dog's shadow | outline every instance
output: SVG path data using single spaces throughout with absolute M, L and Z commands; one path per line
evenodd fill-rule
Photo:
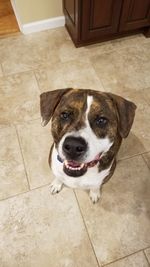
M 121 214 L 126 213 L 132 213 L 132 215 L 137 217 L 143 214 L 150 220 L 150 196 L 149 198 L 150 186 L 149 171 L 145 161 L 141 154 L 147 151 L 139 138 L 131 132 L 129 136 L 124 140 L 121 146 L 119 153 L 118 152 L 117 167 L 111 179 L 102 187 L 102 198 L 101 202 L 102 208 L 110 212 L 114 211 L 113 212 Z

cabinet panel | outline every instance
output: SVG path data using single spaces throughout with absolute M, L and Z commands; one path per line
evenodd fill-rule
M 119 18 L 121 7 L 121 3 L 123 3 L 119 0 L 87 0 L 82 2 L 82 40 L 94 38 L 98 37 L 103 36 L 106 34 L 114 33 L 117 31 L 119 22 Z
M 65 20 L 66 26 L 72 38 L 75 43 L 78 43 L 80 38 L 79 39 L 80 33 L 80 20 L 81 18 L 80 13 L 81 15 L 80 1 L 78 0 L 63 0 L 63 9 L 65 16 Z
M 124 31 L 128 30 L 137 29 L 141 27 L 149 26 L 150 24 L 150 0 L 125 0 L 123 4 L 122 14 L 120 24 L 120 31 Z
M 92 13 L 90 24 L 90 29 L 95 29 L 109 26 L 111 25 L 112 15 L 113 0 L 110 0 L 108 5 L 108 1 L 96 0 L 92 1 L 91 2 L 91 15 Z M 103 6 L 102 4 L 103 1 Z M 99 6 L 102 5 L 101 7 Z

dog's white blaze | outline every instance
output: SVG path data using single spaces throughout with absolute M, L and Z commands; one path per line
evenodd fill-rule
M 74 131 L 66 133 L 62 138 L 59 144 L 58 148 L 58 152 L 61 158 L 62 157 L 64 159 L 63 151 L 62 150 L 62 146 L 64 141 L 67 136 L 81 137 L 84 138 L 88 145 L 88 150 L 85 156 L 83 161 L 85 162 L 89 162 L 95 159 L 96 156 L 101 153 L 104 154 L 109 150 L 113 143 L 113 142 L 110 141 L 108 137 L 102 138 L 98 138 L 93 131 L 90 126 L 88 119 L 88 115 L 90 111 L 91 106 L 93 102 L 93 96 L 88 96 L 87 99 L 87 107 L 85 115 L 85 124 L 86 126 L 78 131 Z
M 86 121 L 88 118 L 88 114 L 90 110 L 91 106 L 93 102 L 93 96 L 87 96 L 87 104 L 86 117 Z

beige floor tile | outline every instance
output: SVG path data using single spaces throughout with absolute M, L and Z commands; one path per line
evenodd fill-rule
M 98 259 L 100 264 L 106 264 L 133 253 L 146 247 L 150 246 L 150 199 L 149 195 L 150 187 L 150 171 L 141 156 L 138 156 L 131 159 L 120 161 L 117 166 L 114 176 L 109 181 L 103 188 L 102 197 L 100 202 L 93 206 L 87 194 L 82 191 L 77 191 L 77 196 L 86 225 Z
M 28 185 L 26 177 L 22 158 L 16 133 L 15 129 L 9 127 L 7 128 L 0 129 L 0 199 L 8 198 L 9 197 L 28 190 Z
M 86 47 L 87 51 L 87 55 L 90 57 L 97 55 L 100 55 L 105 53 L 110 52 L 115 50 L 114 46 L 113 46 L 111 41 L 107 41 L 107 42 L 98 43 L 91 45 L 90 45 Z
M 37 121 L 32 121 L 27 123 L 23 123 L 17 126 L 17 128 L 21 145 L 22 149 L 23 156 L 25 161 L 26 170 L 28 175 L 30 186 L 32 189 L 49 183 L 51 182 L 52 176 L 48 162 L 48 158 L 50 149 L 52 142 L 52 138 L 50 132 L 50 125 L 47 125 L 49 126 L 43 128 L 41 125 L 40 120 L 35 120 Z
M 143 154 L 144 159 L 146 162 L 149 168 L 150 168 L 150 151 L 149 153 Z
M 59 61 L 58 49 L 62 44 L 66 40 L 68 40 L 68 36 L 63 27 L 59 29 L 55 29 L 38 33 L 7 38 L 1 40 L 0 47 L 0 55 L 1 61 L 5 74 L 9 74 L 31 70 L 38 68 L 47 62 L 51 62 L 51 64 L 55 64 L 55 62 Z
M 41 90 L 42 91 L 54 90 L 54 89 L 71 87 L 76 88 L 91 88 L 99 90 L 103 90 L 103 88 L 95 72 L 95 71 L 89 61 L 87 60 L 86 64 L 81 60 L 77 60 L 79 61 L 71 61 L 60 64 L 56 64 L 52 66 L 35 71 L 36 76 Z
M 107 41 L 105 42 L 99 43 L 85 47 L 87 48 L 87 52 L 89 56 L 100 55 L 104 53 L 115 51 L 119 50 L 117 49 L 122 49 L 130 47 L 137 47 L 137 44 L 142 44 L 146 38 L 141 34 L 136 34 L 138 35 L 127 36 L 129 37 L 119 38 L 111 41 Z
M 150 105 L 150 87 L 142 90 L 143 96 L 146 102 Z
M 149 73 L 150 65 L 150 55 L 149 51 L 150 47 L 150 43 L 146 43 L 136 47 L 128 47 L 124 49 L 120 49 L 116 51 L 111 52 L 100 55 L 96 55 L 90 58 L 92 62 L 97 74 L 104 85 L 105 89 L 110 88 L 113 86 L 117 88 L 124 87 L 128 88 L 131 90 L 139 90 L 150 87 L 150 77 Z
M 51 197 L 48 186 L 19 196 L 0 203 L 0 257 L 1 267 L 9 266 L 10 267 L 42 267 L 40 266 L 49 267 L 79 267 L 83 266 L 88 267 L 98 267 L 79 211 L 73 191 L 69 189 L 64 189 L 62 193 Z
M 0 63 L 0 77 L 4 76 L 3 75 L 2 67 Z
M 88 51 L 85 47 L 77 48 L 76 48 L 71 40 L 68 40 L 64 42 L 60 47 L 58 51 L 59 52 L 59 56 L 61 60 L 61 62 L 65 62 L 73 60 L 79 60 L 79 59 L 85 62 L 86 62 L 87 58 L 87 51 Z
M 144 252 L 140 252 L 135 254 L 134 254 L 128 257 L 113 263 L 107 266 L 112 267 L 149 267 L 149 265 L 143 253 Z
M 149 262 L 150 265 L 150 248 L 149 248 L 145 250 L 145 253 L 147 258 Z
M 28 73 L 17 74 L 10 76 L 0 78 L 0 89 L 1 87 L 0 96 L 0 124 L 6 124 L 15 123 L 21 121 L 34 119 L 39 118 L 39 94 L 40 94 L 37 83 L 35 77 L 32 72 L 30 73 L 26 72 Z
M 111 43 L 114 49 L 118 50 L 119 49 L 130 47 L 136 47 L 137 45 L 141 45 L 140 46 L 144 43 L 145 43 L 147 38 L 142 34 L 135 34 L 137 35 L 133 35 L 121 38 L 116 39 L 111 41 Z
M 123 139 L 119 152 L 117 158 L 118 160 L 123 159 L 125 159 L 136 155 L 140 155 L 142 153 L 146 152 L 148 150 L 143 144 L 140 139 L 133 131 L 132 129 L 129 135 L 126 139 Z

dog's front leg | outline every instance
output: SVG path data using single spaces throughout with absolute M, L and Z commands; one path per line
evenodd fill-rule
M 51 183 L 50 188 L 51 194 L 55 194 L 60 192 L 62 188 L 63 184 L 61 181 L 56 178 L 55 178 L 53 182 Z
M 93 188 L 95 189 L 91 189 L 89 193 L 89 195 L 93 203 L 94 204 L 99 201 L 100 197 L 100 188 Z

